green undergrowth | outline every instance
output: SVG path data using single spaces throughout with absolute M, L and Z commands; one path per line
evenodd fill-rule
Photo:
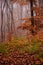
M 12 52 L 19 51 L 19 53 L 28 53 L 32 54 L 36 53 L 36 56 L 38 58 L 43 56 L 43 52 L 42 52 L 40 47 L 43 47 L 43 42 L 39 42 L 35 37 L 32 41 L 32 44 L 31 44 L 27 41 L 23 39 L 25 38 L 22 37 L 20 38 L 15 38 L 11 41 L 10 42 L 6 42 L 0 43 L 0 53 L 7 54 Z M 39 53 L 38 55 L 37 53 L 38 51 Z M 40 51 L 41 51 L 41 52 L 40 53 Z
M 38 59 L 43 58 L 43 51 L 40 51 L 40 53 L 36 54 L 35 55 L 36 58 Z

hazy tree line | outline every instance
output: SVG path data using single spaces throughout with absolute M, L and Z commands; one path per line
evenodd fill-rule
M 0 18 L 2 19 L 0 20 L 0 40 L 2 42 L 6 40 L 6 32 L 7 32 L 7 38 L 10 41 L 12 37 L 12 36 L 16 35 L 17 36 L 17 34 L 16 33 L 18 33 L 18 31 L 16 31 L 16 29 L 15 29 L 15 21 L 17 21 L 18 19 L 19 23 L 18 23 L 20 25 L 22 23 L 22 20 L 21 20 L 23 18 L 23 13 L 24 13 L 23 10 L 24 5 L 23 6 L 20 5 L 20 6 L 18 6 L 19 5 L 18 2 L 19 0 L 16 1 L 16 4 L 18 4 L 17 6 L 17 10 L 16 11 L 17 11 L 17 13 L 14 13 L 15 10 L 14 10 L 14 3 L 13 0 L 11 1 L 11 0 L 0 0 Z M 36 2 L 35 2 L 36 0 L 33 1 L 33 0 L 30 0 L 30 15 L 32 17 L 34 16 L 34 11 L 33 10 L 31 10 L 33 6 L 37 6 Z M 25 12 L 26 16 L 24 15 L 26 19 L 26 17 L 28 18 L 29 17 L 29 4 L 27 6 L 25 6 L 25 11 L 27 11 Z M 31 24 L 34 27 L 34 19 L 33 18 L 31 19 Z M 34 30 L 33 29 L 31 30 L 32 34 L 34 33 Z M 29 2 L 29 0 L 24 0 L 24 2 L 26 1 L 26 2 Z M 14 16 L 17 17 L 17 20 L 15 20 Z M 27 9 L 27 6 L 28 6 L 28 9 Z M 4 18 L 4 15 L 6 18 Z M 34 3 L 36 4 L 34 5 Z M 19 7 L 21 8 L 19 9 Z M 19 1 L 22 1 L 22 0 Z M 21 10 L 19 11 L 19 10 Z M 5 12 L 5 14 L 4 13 Z M 8 27 L 6 28 L 6 27 Z M 16 7 L 16 6 L 15 6 Z M 16 8 L 15 8 L 16 9 Z M 36 15 L 36 14 L 35 15 Z M 17 16 L 16 15 L 17 15 Z M 7 23 L 6 22 L 7 22 Z
M 7 26 L 8 34 L 8 38 L 12 38 L 11 37 L 12 33 L 14 32 L 13 29 L 13 27 L 15 31 L 15 26 L 13 18 L 13 2 L 12 2 L 9 0 L 0 0 L 0 4 L 1 16 L 0 15 L 1 19 L 1 28 L 0 33 L 1 31 L 1 41 L 2 43 L 5 39 L 5 33 L 6 31 L 5 30 L 6 26 L 4 18 L 4 9 L 7 17 Z M 11 20 L 10 21 L 10 19 L 11 19 Z M 10 34 L 11 34 L 11 35 L 10 36 Z M 11 39 L 9 39 L 9 40 L 10 40 Z

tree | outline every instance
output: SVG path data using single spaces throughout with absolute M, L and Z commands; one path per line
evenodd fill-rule
M 11 34 L 10 37 L 11 35 L 11 39 L 13 34 L 16 36 L 15 24 L 13 14 L 13 1 L 10 3 L 11 7 L 10 13 L 11 15 Z
M 2 9 L 3 5 L 3 1 L 1 1 L 1 42 L 3 42 L 3 10 Z
M 4 39 L 5 35 L 5 25 L 3 30 L 3 22 L 4 24 L 3 19 L 4 15 L 3 14 L 4 8 L 6 8 L 6 11 L 5 12 L 7 16 L 7 21 L 8 33 L 8 38 L 10 41 L 13 33 L 14 35 L 14 31 L 16 35 L 15 28 L 15 24 L 13 18 L 13 2 L 10 0 L 3 0 L 5 1 L 2 0 L 1 3 L 1 41 L 3 42 L 5 38 Z M 11 21 L 10 23 L 10 19 L 11 17 Z M 14 29 L 14 30 L 13 31 L 13 29 Z
M 26 30 L 24 29 L 31 31 L 32 35 L 36 35 L 38 32 L 38 30 L 39 32 L 42 27 L 43 29 L 41 22 L 43 20 L 43 16 L 40 16 L 41 9 L 42 11 L 43 9 L 43 8 L 41 8 L 37 6 L 35 5 L 37 5 L 37 1 L 35 0 L 29 0 L 31 1 L 28 0 L 30 3 L 31 14 L 31 18 L 29 18 L 25 19 L 25 18 L 21 20 L 27 20 L 28 22 L 28 23 L 26 22 L 20 25 L 18 28 L 21 28 L 22 30 Z M 29 23 L 29 22 L 31 22 L 30 26 Z M 34 5 L 36 6 L 33 6 Z M 34 12 L 35 12 L 36 13 L 34 13 Z M 35 14 L 35 17 L 34 15 Z
M 35 16 L 34 15 L 32 8 L 33 8 L 33 2 L 34 1 L 30 0 L 30 4 L 31 12 L 31 17 Z M 33 28 L 34 26 L 34 20 L 35 19 L 31 18 L 31 24 Z M 31 32 L 34 36 L 34 30 L 32 28 Z
M 33 2 L 35 2 L 35 0 L 30 0 L 30 4 L 31 14 L 31 25 L 34 29 L 34 19 L 33 18 L 34 14 L 32 9 L 33 7 Z M 34 30 L 32 28 L 31 30 L 32 36 L 34 34 Z M 26 2 L 29 2 L 29 0 L 26 0 Z
M 7 9 L 6 7 L 7 12 L 7 16 L 8 28 L 8 40 L 11 41 L 12 36 L 15 32 L 15 36 L 16 34 L 15 29 L 15 25 L 13 17 L 13 2 L 10 0 L 8 4 L 8 1 L 6 0 L 6 5 Z M 11 18 L 11 23 L 10 21 Z

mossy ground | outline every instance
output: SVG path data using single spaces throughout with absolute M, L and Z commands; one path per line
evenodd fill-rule
M 36 39 L 36 38 L 32 39 L 32 44 L 29 43 L 30 42 L 24 39 L 23 37 L 16 38 L 12 39 L 12 41 L 9 42 L 3 42 L 3 43 L 0 43 L 0 53 L 8 54 L 8 53 L 15 52 L 15 51 L 18 51 L 19 53 L 29 53 L 29 54 L 33 54 L 36 53 L 36 57 L 40 58 L 39 57 L 42 57 L 43 56 L 43 50 L 42 49 L 43 49 L 43 42 L 39 42 L 39 40 Z M 39 52 L 39 53 L 38 52 Z M 37 54 L 38 53 L 38 54 Z

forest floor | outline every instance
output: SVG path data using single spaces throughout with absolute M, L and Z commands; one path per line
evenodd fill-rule
M 16 38 L 11 41 L 12 42 L 9 42 L 5 43 L 7 42 L 0 43 L 0 65 L 43 65 L 43 42 L 40 41 L 35 38 L 32 40 L 32 44 L 29 44 L 29 39 L 28 41 L 22 38 L 22 37 L 20 38 Z

